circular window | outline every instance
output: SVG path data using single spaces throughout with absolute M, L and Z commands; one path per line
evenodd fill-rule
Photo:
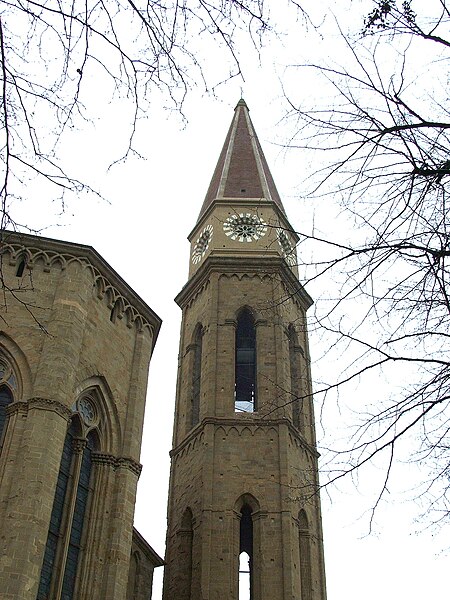
M 96 422 L 97 418 L 97 412 L 94 404 L 89 397 L 84 396 L 78 400 L 78 410 L 84 423 L 88 426 L 92 426 Z

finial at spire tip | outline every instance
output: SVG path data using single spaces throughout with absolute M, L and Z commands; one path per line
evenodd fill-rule
M 235 111 L 238 107 L 242 106 L 248 109 L 248 107 L 244 99 L 241 97 L 236 106 Z

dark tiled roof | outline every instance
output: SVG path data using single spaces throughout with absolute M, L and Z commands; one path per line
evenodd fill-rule
M 283 213 L 285 212 L 280 198 L 249 115 L 249 110 L 244 100 L 240 99 L 235 109 L 235 113 L 210 184 L 198 218 L 200 219 L 215 199 L 264 199 L 275 203 Z

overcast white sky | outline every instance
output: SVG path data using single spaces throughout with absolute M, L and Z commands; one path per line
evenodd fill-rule
M 283 64 L 302 62 L 305 55 L 332 52 L 336 38 L 323 38 L 299 25 L 290 29 L 290 38 L 274 43 L 264 52 L 262 68 L 254 61 L 246 73 L 246 81 L 234 80 L 221 87 L 216 98 L 204 95 L 198 90 L 189 95 L 184 108 L 188 121 L 183 124 L 178 115 L 163 109 L 157 95 L 149 113 L 139 124 L 136 145 L 146 160 L 131 159 L 106 171 L 108 163 L 119 155 L 124 146 L 122 126 L 127 104 L 107 106 L 101 83 L 92 78 L 91 85 L 102 114 L 95 124 L 72 135 L 69 149 L 73 167 L 82 179 L 87 174 L 93 184 L 101 187 L 110 204 L 85 195 L 69 206 L 64 215 L 50 217 L 53 225 L 43 232 L 46 236 L 92 245 L 159 315 L 163 323 L 150 368 L 149 387 L 142 455 L 143 471 L 139 485 L 136 518 L 136 526 L 160 555 L 164 556 L 167 491 L 177 364 L 178 341 L 181 312 L 172 300 L 187 280 L 189 243 L 186 238 L 195 223 L 236 104 L 242 91 L 289 218 L 294 228 L 310 228 L 311 208 L 302 201 L 302 182 L 314 167 L 314 159 L 303 151 L 290 156 L 278 144 L 286 133 L 279 121 L 284 109 L 279 79 L 284 77 Z M 404 501 L 404 495 L 393 493 L 377 512 L 375 532 L 366 537 L 368 526 L 366 491 L 368 474 L 362 484 L 347 483 L 322 495 L 328 596 L 329 600 L 374 600 L 396 598 L 418 599 L 447 597 L 449 562 L 448 550 L 442 539 L 435 539 L 428 531 L 417 535 L 418 525 L 414 523 L 415 507 Z M 313 83 L 300 68 L 291 83 L 299 98 L 309 97 Z M 412 487 L 417 473 L 406 466 L 398 471 L 398 491 Z M 319 337 L 312 337 L 311 342 L 312 361 L 321 354 Z M 155 576 L 154 599 L 160 600 L 162 568 Z M 40 211 L 46 222 L 57 207 L 49 205 Z M 21 209 L 25 220 L 28 209 L 25 205 Z M 326 427 L 334 427 L 330 418 Z M 353 4 L 361 9 L 361 1 Z

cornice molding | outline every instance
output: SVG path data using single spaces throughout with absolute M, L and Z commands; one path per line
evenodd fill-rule
M 142 466 L 140 463 L 129 457 L 117 457 L 111 454 L 94 451 L 92 454 L 92 461 L 97 464 L 111 467 L 115 470 L 121 468 L 125 468 L 131 470 L 138 478 L 140 475 L 142 470 Z
M 207 282 L 213 273 L 234 274 L 246 274 L 251 273 L 262 276 L 267 275 L 278 275 L 291 296 L 295 297 L 305 311 L 313 304 L 313 300 L 288 266 L 283 258 L 279 256 L 255 257 L 246 257 L 244 261 L 242 256 L 219 256 L 209 255 L 204 262 L 175 298 L 175 302 L 183 309 Z
M 34 397 L 27 400 L 23 400 L 14 402 L 7 407 L 6 411 L 9 416 L 15 413 L 26 413 L 31 409 L 37 409 L 55 412 L 63 418 L 68 421 L 72 415 L 72 411 L 64 405 L 58 401 L 45 398 Z
M 92 462 L 95 464 L 115 468 L 117 460 L 117 458 L 111 454 L 99 452 L 100 451 L 93 451 L 92 454 Z
M 116 468 L 126 468 L 130 470 L 138 477 L 140 476 L 142 469 L 142 464 L 141 464 L 130 457 L 118 457 Z

